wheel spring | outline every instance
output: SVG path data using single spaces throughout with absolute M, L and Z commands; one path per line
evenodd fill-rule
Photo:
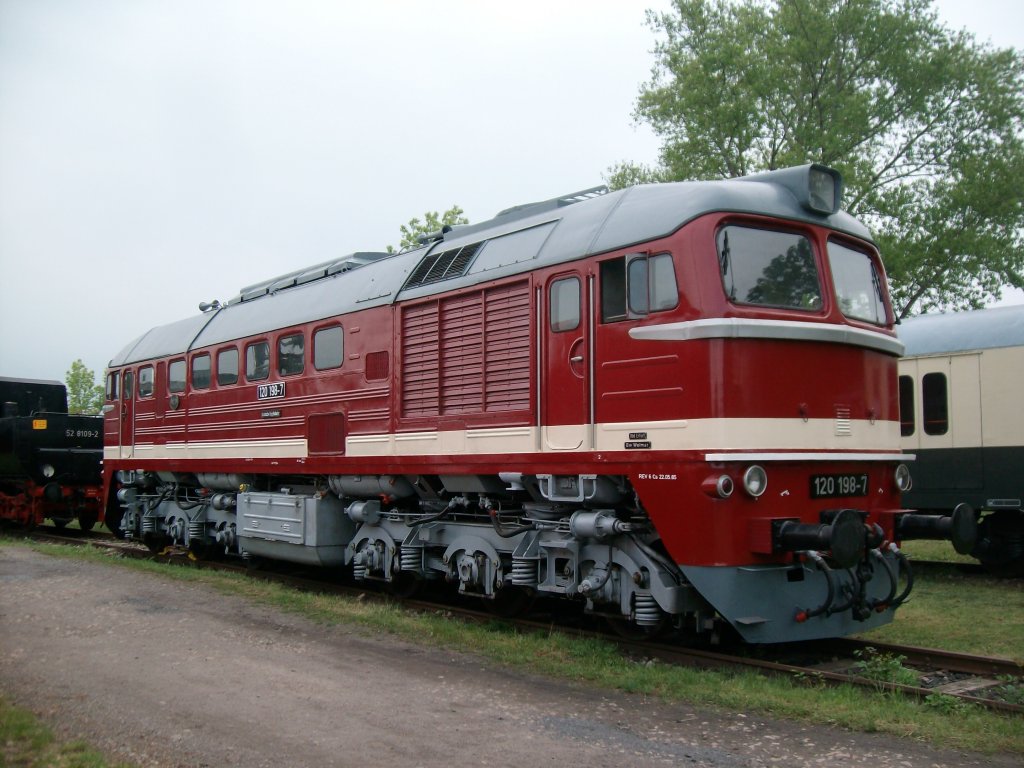
M 652 595 L 637 594 L 635 597 L 635 620 L 638 625 L 645 626 L 656 626 L 662 621 L 662 612 L 660 608 Z
M 141 529 L 143 534 L 148 533 L 155 533 L 157 529 L 157 518 L 150 516 L 143 516 L 141 523 Z
M 188 529 L 189 539 L 192 540 L 202 541 L 205 537 L 205 520 L 193 520 L 189 522 Z
M 537 561 L 533 559 L 523 558 L 513 558 L 512 564 L 511 581 L 514 586 L 534 587 L 538 584 L 537 569 Z
M 353 576 L 355 580 L 360 581 L 364 580 L 367 576 L 368 570 L 367 566 L 364 564 L 353 563 Z
M 422 568 L 422 549 L 418 547 L 403 546 L 400 550 L 400 570 L 415 573 L 419 573 Z

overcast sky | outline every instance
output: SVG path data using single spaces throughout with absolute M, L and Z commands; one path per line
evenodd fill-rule
M 252 0 L 0 0 L 0 375 L 63 380 L 71 361 L 81 357 L 99 378 L 109 358 L 150 327 L 195 314 L 200 301 L 231 298 L 244 285 L 358 250 L 382 250 L 399 242 L 399 226 L 424 212 L 461 205 L 472 222 L 489 218 L 503 208 L 597 185 L 616 161 L 654 162 L 659 143 L 646 127 L 633 125 L 631 115 L 639 86 L 650 75 L 654 34 L 645 24 L 645 8 L 667 8 L 665 0 L 415 0 L 368 3 Z M 950 27 L 970 29 L 981 40 L 1024 51 L 1024 13 L 1018 0 L 941 0 L 935 6 Z

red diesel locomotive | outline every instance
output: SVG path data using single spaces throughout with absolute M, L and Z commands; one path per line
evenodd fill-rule
M 913 535 L 940 536 L 957 525 L 903 514 L 899 494 L 910 482 L 900 445 L 896 363 L 902 346 L 895 336 L 882 265 L 865 227 L 839 209 L 842 180 L 834 170 L 812 165 L 727 181 L 647 185 L 610 193 L 600 188 L 503 212 L 491 221 L 438 232 L 417 249 L 396 254 L 358 253 L 250 286 L 225 304 L 200 305 L 201 315 L 150 330 L 112 359 L 107 376 L 105 475 L 109 524 L 156 547 L 165 543 L 351 569 L 356 578 L 408 585 L 424 580 L 447 579 L 463 593 L 502 601 L 540 593 L 585 601 L 586 610 L 643 627 L 711 631 L 724 619 L 751 643 L 843 635 L 887 622 L 908 591 L 907 567 L 894 542 Z

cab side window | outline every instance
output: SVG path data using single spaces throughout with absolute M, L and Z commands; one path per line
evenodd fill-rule
M 644 254 L 633 254 L 602 262 L 600 266 L 601 292 L 601 322 L 611 322 L 633 318 L 643 317 L 652 312 L 664 311 L 675 308 L 679 302 L 678 286 L 672 257 L 668 252 L 651 256 Z

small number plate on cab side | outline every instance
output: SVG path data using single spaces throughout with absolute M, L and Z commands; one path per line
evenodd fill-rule
M 810 498 L 832 498 L 841 497 L 864 496 L 868 495 L 868 474 L 845 474 L 813 475 L 810 479 Z

